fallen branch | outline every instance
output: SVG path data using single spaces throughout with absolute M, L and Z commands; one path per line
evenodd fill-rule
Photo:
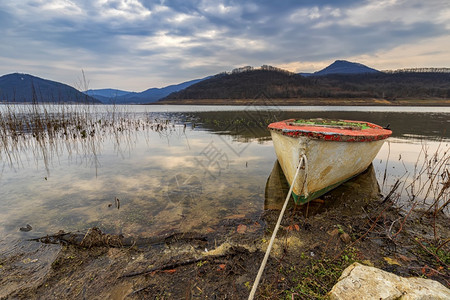
M 449 268 L 449 266 L 440 259 L 436 254 L 432 252 L 425 246 L 416 238 L 417 239 L 414 239 L 425 251 L 431 255 L 438 261 L 445 266 L 447 267 L 445 268 Z
M 60 231 L 55 234 L 37 238 L 29 239 L 29 241 L 35 241 L 48 244 L 69 244 L 89 248 L 97 246 L 101 246 L 120 247 L 124 246 L 124 239 L 122 235 L 118 235 L 106 234 L 96 227 L 94 227 L 89 229 L 86 233 L 76 233 Z
M 407 214 L 404 218 L 402 222 L 400 223 L 400 227 L 397 232 L 393 235 L 391 237 L 390 232 L 389 230 L 388 234 L 388 237 L 391 239 L 393 239 L 402 231 L 403 227 L 404 224 L 411 213 L 414 209 L 417 204 L 417 202 L 415 202 L 410 209 Z
M 141 275 L 145 275 L 158 271 L 162 271 L 172 269 L 174 269 L 178 267 L 196 263 L 202 261 L 209 259 L 204 257 L 202 258 L 190 259 L 180 262 L 178 262 L 167 264 L 149 269 L 144 271 L 125 274 L 118 277 L 118 279 L 127 278 Z M 222 258 L 225 255 L 221 255 Z
M 436 252 L 441 248 L 446 245 L 446 244 L 450 242 L 450 239 L 448 239 L 436 248 Z
M 400 185 L 400 179 L 399 179 L 395 182 L 394 186 L 393 186 L 388 194 L 381 203 L 382 204 L 383 204 L 392 198 L 392 194 L 393 195 Z
M 99 229 L 95 227 L 89 229 L 86 233 L 82 233 L 78 232 L 76 233 L 60 231 L 56 234 L 30 239 L 28 241 L 35 241 L 50 244 L 60 244 L 58 243 L 69 244 L 89 248 L 97 246 L 119 247 L 148 246 L 156 245 L 165 243 L 168 244 L 184 241 L 194 241 L 206 242 L 207 240 L 206 236 L 193 233 L 175 233 L 152 237 L 146 238 L 123 237 L 123 235 L 105 234 Z

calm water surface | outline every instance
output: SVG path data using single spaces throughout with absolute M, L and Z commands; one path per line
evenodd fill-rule
M 121 120 L 116 129 L 93 133 L 89 130 L 80 138 L 72 139 L 59 135 L 49 138 L 28 137 L 17 145 L 4 143 L 0 153 L 0 241 L 29 238 L 54 233 L 61 229 L 67 231 L 85 230 L 95 225 L 107 233 L 120 233 L 146 237 L 164 233 L 193 231 L 206 232 L 222 225 L 224 220 L 248 218 L 258 218 L 264 211 L 266 183 L 276 160 L 270 135 L 266 128 L 268 122 L 292 117 L 311 118 L 319 117 L 364 120 L 391 127 L 394 135 L 386 142 L 373 163 L 378 183 L 386 194 L 400 177 L 404 183 L 403 190 L 411 184 L 414 173 L 433 157 L 439 160 L 449 150 L 450 132 L 450 108 L 381 107 L 269 107 L 151 106 L 130 106 L 124 107 L 98 106 L 87 110 L 79 110 L 85 114 L 105 114 Z M 419 188 L 410 188 L 401 195 L 406 206 L 409 195 Z M 23 113 L 25 108 L 0 106 L 0 114 L 14 108 Z M 29 223 L 34 229 L 25 233 L 18 229 Z M 148 121 L 140 123 L 127 123 L 127 119 Z M 448 170 L 448 163 L 440 171 Z

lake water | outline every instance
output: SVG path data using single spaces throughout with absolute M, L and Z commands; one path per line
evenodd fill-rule
M 264 211 L 267 200 L 266 184 L 277 160 L 267 127 L 269 122 L 295 117 L 306 118 L 328 118 L 362 120 L 389 127 L 394 131 L 373 162 L 374 172 L 382 193 L 387 194 L 400 178 L 401 184 L 396 194 L 400 205 L 408 207 L 410 198 L 432 201 L 438 192 L 439 184 L 426 188 L 426 178 L 417 181 L 412 178 L 423 170 L 430 169 L 445 181 L 449 167 L 450 107 L 244 107 L 222 106 L 95 106 L 87 109 L 82 107 L 66 107 L 62 112 L 97 121 L 85 128 L 80 124 L 77 132 L 68 134 L 57 130 L 42 136 L 34 133 L 33 128 L 24 128 L 23 132 L 16 136 L 3 127 L 0 148 L 0 242 L 41 236 L 59 231 L 83 231 L 95 225 L 105 232 L 146 237 L 173 232 L 207 232 L 225 224 L 224 220 L 258 219 Z M 4 106 L 0 107 L 3 119 L 13 111 L 16 118 L 25 118 L 32 110 L 31 106 Z M 48 117 L 61 113 L 61 109 L 48 106 L 38 112 Z M 34 229 L 27 232 L 18 230 L 28 224 Z

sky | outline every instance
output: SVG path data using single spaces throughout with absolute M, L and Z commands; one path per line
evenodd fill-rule
M 81 90 L 111 88 L 138 92 L 154 87 L 162 87 L 212 75 L 244 66 L 270 65 L 294 72 L 312 72 L 320 70 L 338 59 L 361 63 L 379 70 L 387 70 L 418 67 L 450 67 L 450 2 L 446 0 L 307 0 L 250 0 L 246 1 L 164 0 L 157 1 L 131 0 L 0 0 L 0 75 L 19 72 L 69 84 Z

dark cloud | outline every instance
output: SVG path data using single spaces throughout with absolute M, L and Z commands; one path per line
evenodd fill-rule
M 418 43 L 426 39 L 449 36 L 450 9 L 444 0 L 423 1 L 358 1 L 354 0 L 340 1 L 323 0 L 311 1 L 242 1 L 226 0 L 218 2 L 188 0 L 134 1 L 117 0 L 109 1 L 66 1 L 56 0 L 23 2 L 0 0 L 0 25 L 4 33 L 0 37 L 0 74 L 11 72 L 11 67 L 20 68 L 21 56 L 24 66 L 36 65 L 34 75 L 40 76 L 38 64 L 50 66 L 52 70 L 65 69 L 66 74 L 77 65 L 88 68 L 94 73 L 104 74 L 105 70 L 117 70 L 117 82 L 128 83 L 120 79 L 121 71 L 132 75 L 132 70 L 136 70 L 135 90 L 138 85 L 143 89 L 149 88 L 139 78 L 150 76 L 159 85 L 179 82 L 228 70 L 240 65 L 293 64 L 304 62 L 318 63 L 343 58 L 375 55 L 381 51 L 388 51 L 402 45 Z M 439 53 L 443 58 L 446 53 L 440 44 L 421 51 L 421 53 Z M 54 78 L 59 79 L 56 72 Z

